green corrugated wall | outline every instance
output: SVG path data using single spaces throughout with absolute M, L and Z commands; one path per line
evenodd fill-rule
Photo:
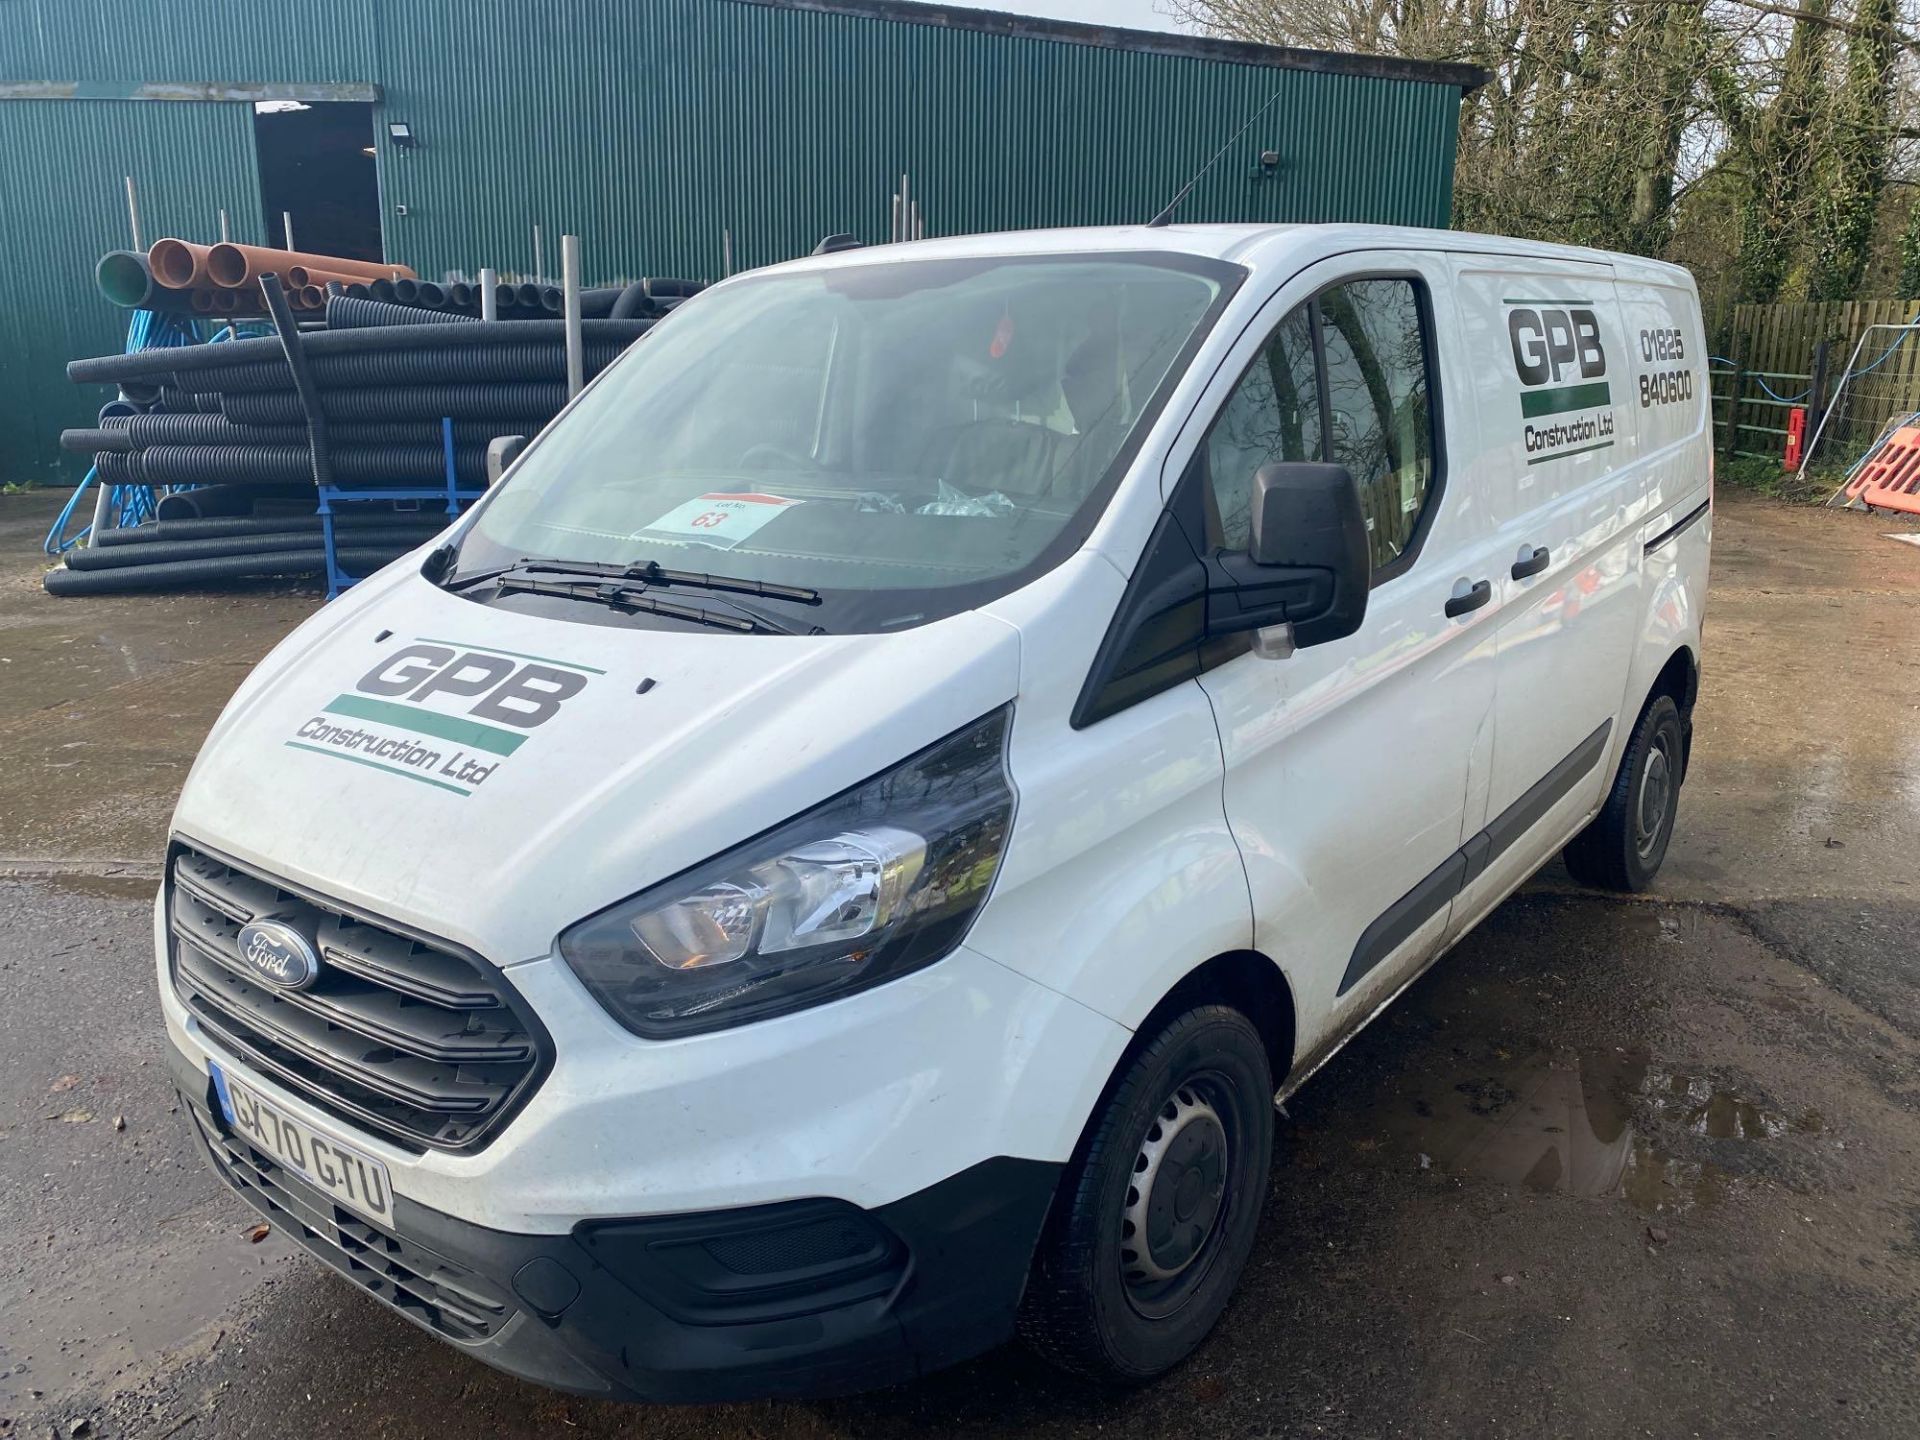
M 562 231 L 580 233 L 590 277 L 720 273 L 725 228 L 741 268 L 793 257 L 836 229 L 884 240 L 897 176 L 910 172 L 931 234 L 1145 220 L 1277 89 L 1279 98 L 1194 191 L 1181 216 L 1193 220 L 1355 220 L 1442 226 L 1448 222 L 1459 89 L 1450 83 L 1270 67 L 721 0 L 552 0 L 543 7 L 489 0 L 5 0 L 0 5 L 0 82 L 85 82 L 95 91 L 156 82 L 375 84 L 383 94 L 376 116 L 387 254 L 423 273 L 532 268 L 532 225 L 541 224 L 551 271 Z M 147 236 L 212 237 L 224 206 L 240 240 L 263 240 L 249 106 L 232 102 L 0 100 L 0 275 L 0 479 L 77 479 L 79 461 L 57 453 L 58 430 L 83 423 L 104 396 L 65 384 L 66 359 L 120 348 L 126 318 L 92 291 L 92 260 L 128 240 L 122 175 L 136 175 Z M 385 120 L 408 120 L 422 144 L 403 153 L 385 142 Z M 1253 178 L 1261 150 L 1281 153 L 1277 176 Z

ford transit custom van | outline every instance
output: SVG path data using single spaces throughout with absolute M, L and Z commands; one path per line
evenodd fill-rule
M 1701 313 L 1687 273 L 1643 259 L 1465 234 L 1344 226 L 1123 228 L 972 237 L 845 251 L 736 277 L 689 301 L 594 382 L 447 533 L 317 612 L 256 667 L 213 728 L 179 800 L 154 934 L 175 1078 L 212 1165 L 249 1205 L 374 1297 L 480 1361 L 579 1394 L 678 1401 L 850 1391 L 926 1373 L 1022 1334 L 1049 1359 L 1093 1377 L 1141 1382 L 1180 1362 L 1216 1323 L 1255 1243 L 1280 1101 L 1538 868 L 1560 855 L 1582 882 L 1639 891 L 1662 865 L 1687 769 L 1710 535 L 1710 444 Z

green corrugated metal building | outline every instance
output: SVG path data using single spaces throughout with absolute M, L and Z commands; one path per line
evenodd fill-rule
M 365 142 L 367 233 L 388 257 L 431 277 L 483 267 L 533 274 L 536 224 L 552 272 L 563 231 L 581 235 L 589 279 L 723 272 L 794 257 L 831 231 L 885 241 L 900 175 L 908 174 L 929 234 L 1146 220 L 1258 111 L 1182 206 L 1183 220 L 1353 220 L 1443 226 L 1448 222 L 1459 97 L 1484 77 L 1476 69 L 1289 50 L 880 0 L 347 0 L 0 0 L 0 480 L 76 480 L 84 464 L 56 450 L 59 429 L 87 423 L 100 398 L 64 382 L 66 360 L 120 349 L 127 319 L 92 289 L 93 261 L 130 240 L 125 177 L 133 176 L 144 238 L 216 239 L 223 209 L 239 242 L 282 244 L 278 206 L 290 204 L 298 248 L 330 221 L 307 181 L 292 184 L 294 200 L 263 204 L 264 103 L 355 117 Z M 392 123 L 410 130 L 412 146 L 395 144 Z

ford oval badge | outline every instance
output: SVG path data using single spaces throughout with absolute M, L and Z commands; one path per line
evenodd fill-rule
M 246 966 L 268 984 L 281 989 L 301 989 L 311 985 L 319 973 L 320 961 L 314 946 L 299 932 L 286 924 L 271 920 L 258 920 L 243 926 L 238 934 L 239 956 Z

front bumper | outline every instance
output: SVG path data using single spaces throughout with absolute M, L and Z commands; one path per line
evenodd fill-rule
M 234 1135 L 222 1120 L 207 1074 L 175 1047 L 169 1065 L 213 1169 L 254 1208 L 327 1264 L 415 1323 L 497 1369 L 556 1389 L 605 1398 L 660 1402 L 700 1402 L 845 1393 L 897 1383 L 978 1354 L 1008 1338 L 1060 1166 L 1003 1157 L 986 1161 L 912 1195 L 868 1212 L 836 1200 L 808 1199 L 705 1213 L 582 1223 L 566 1235 L 525 1235 L 486 1229 L 396 1195 L 392 1231 L 362 1221 Z

